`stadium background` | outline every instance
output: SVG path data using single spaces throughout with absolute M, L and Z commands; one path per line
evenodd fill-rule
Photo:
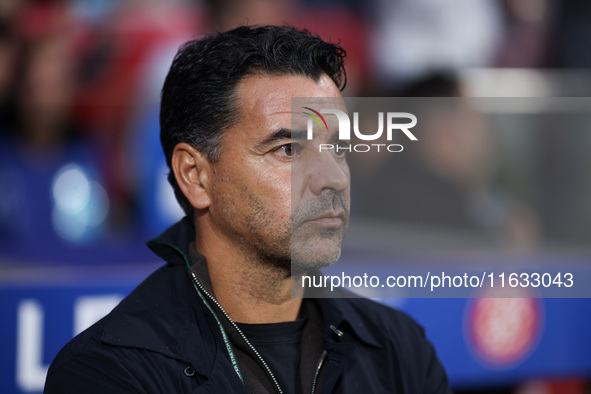
M 67 340 L 106 313 L 159 263 L 143 244 L 177 219 L 180 214 L 165 178 L 166 170 L 158 139 L 158 101 L 163 79 L 178 45 L 197 35 L 244 24 L 293 24 L 340 43 L 348 51 L 346 96 L 588 97 L 591 91 L 591 3 L 581 0 L 450 0 L 299 0 L 188 1 L 142 0 L 2 0 L 0 7 L 0 314 L 0 391 L 8 393 L 41 392 L 48 364 Z M 588 299 L 523 299 L 392 299 L 383 301 L 407 311 L 424 325 L 450 375 L 451 383 L 458 393 L 588 393 L 591 374 L 591 304 Z M 587 266 L 591 258 L 591 199 L 588 124 L 574 134 L 557 127 L 530 133 L 526 139 L 508 139 L 505 146 L 518 150 L 517 159 L 503 168 L 503 175 L 520 191 L 511 196 L 511 209 L 490 210 L 493 223 L 509 220 L 494 233 L 512 247 L 525 251 L 540 243 L 559 245 L 561 252 L 546 257 L 555 265 L 574 260 Z M 403 238 L 408 224 L 419 222 L 441 229 L 462 227 L 462 231 L 477 231 L 475 223 L 434 216 L 417 217 L 404 210 L 392 218 Z M 462 192 L 449 174 L 428 174 L 444 185 L 450 198 Z M 442 145 L 432 147 L 441 154 L 438 168 L 454 168 Z M 423 173 L 434 163 L 421 163 L 410 168 Z M 413 182 L 410 175 L 396 182 Z

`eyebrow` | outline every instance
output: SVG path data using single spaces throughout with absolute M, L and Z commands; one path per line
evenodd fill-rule
M 266 146 L 274 142 L 287 139 L 292 140 L 297 140 L 304 139 L 308 133 L 304 130 L 293 130 L 285 128 L 281 128 L 271 134 L 257 146 L 261 147 Z

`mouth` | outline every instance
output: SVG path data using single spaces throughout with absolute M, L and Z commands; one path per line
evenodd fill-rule
M 337 228 L 342 226 L 345 220 L 346 215 L 344 211 L 336 211 L 334 212 L 330 212 L 324 213 L 318 216 L 308 220 L 306 222 L 315 224 L 320 225 L 324 227 L 333 227 Z

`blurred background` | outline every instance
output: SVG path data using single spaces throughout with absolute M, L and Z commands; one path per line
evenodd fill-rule
M 94 0 L 0 0 L 0 311 L 4 317 L 0 326 L 0 391 L 8 393 L 41 392 L 48 365 L 66 341 L 103 315 L 160 264 L 144 245 L 183 215 L 166 180 L 167 170 L 159 142 L 159 94 L 166 72 L 179 45 L 191 38 L 245 24 L 289 24 L 307 29 L 330 41 L 339 42 L 348 52 L 346 96 L 391 97 L 591 97 L 591 2 L 580 0 Z M 472 113 L 461 111 L 454 120 L 433 118 L 434 130 L 425 144 L 399 158 L 394 167 L 386 167 L 377 155 L 354 165 L 396 185 L 392 196 L 408 203 L 420 195 L 424 209 L 398 209 L 388 219 L 405 244 L 416 248 L 454 232 L 478 235 L 515 253 L 532 252 L 558 267 L 563 261 L 591 262 L 591 135 L 584 111 L 567 130 L 561 122 L 537 117 L 532 121 L 512 120 L 491 140 Z M 588 299 L 518 299 L 383 300 L 409 312 L 426 327 L 458 393 L 589 393 L 591 376 L 591 304 Z M 357 220 L 381 215 L 371 211 L 371 190 L 355 179 L 359 196 Z

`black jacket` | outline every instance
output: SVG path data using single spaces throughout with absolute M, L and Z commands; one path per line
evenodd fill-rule
M 233 369 L 215 317 L 196 292 L 187 269 L 187 247 L 195 236 L 189 220 L 184 219 L 148 245 L 168 263 L 147 278 L 107 316 L 76 337 L 63 348 L 50 366 L 44 393 L 246 393 L 243 383 Z M 407 315 L 369 300 L 358 298 L 318 298 L 316 302 L 322 314 L 324 329 L 324 344 L 327 354 L 323 365 L 322 378 L 316 391 L 322 393 L 450 393 L 446 375 L 422 329 Z

